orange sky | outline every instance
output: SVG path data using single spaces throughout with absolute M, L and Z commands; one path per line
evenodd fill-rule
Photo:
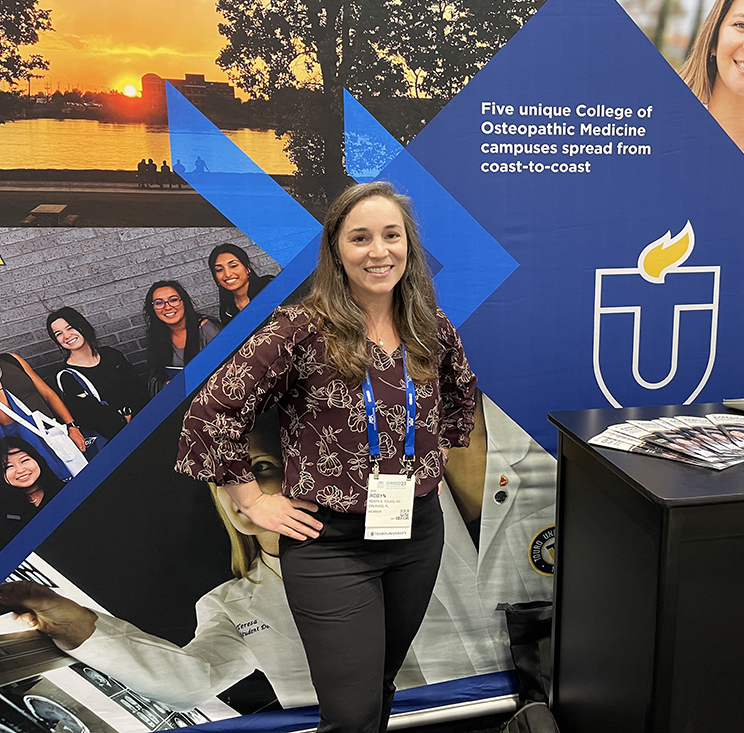
M 214 62 L 225 41 L 218 33 L 217 25 L 221 18 L 216 12 L 214 0 L 40 0 L 39 5 L 52 10 L 51 18 L 55 32 L 43 33 L 32 52 L 42 54 L 50 63 L 50 68 L 43 79 L 33 79 L 31 92 L 44 91 L 46 82 L 51 82 L 51 91 L 73 89 L 104 91 L 110 89 L 122 90 L 129 83 L 141 88 L 140 78 L 146 73 L 152 72 L 168 78 L 183 78 L 185 73 L 203 73 L 209 81 L 228 81 L 227 77 Z

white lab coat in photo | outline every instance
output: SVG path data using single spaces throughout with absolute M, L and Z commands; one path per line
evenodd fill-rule
M 197 706 L 257 670 L 264 673 L 283 708 L 317 704 L 304 651 L 287 602 L 278 559 L 264 555 L 264 562 L 258 562 L 251 576 L 256 582 L 246 579 L 234 579 L 221 585 L 201 598 L 196 605 L 197 623 L 194 639 L 183 647 L 144 632 L 126 621 L 100 613 L 92 636 L 76 648 L 66 651 L 75 658 L 116 679 L 142 695 L 159 701 L 177 710 L 187 710 Z M 400 689 L 427 684 L 415 656 L 409 654 L 395 682 Z
M 553 577 L 541 575 L 529 565 L 529 545 L 536 534 L 554 523 L 556 460 L 533 441 L 522 429 L 484 395 L 483 404 L 488 440 L 486 479 L 482 506 L 480 548 L 477 552 L 446 484 L 440 497 L 445 520 L 445 544 L 440 572 L 428 612 L 395 683 L 399 689 L 505 670 L 512 667 L 504 614 L 495 610 L 496 604 L 551 598 Z M 181 710 L 194 707 L 257 670 L 263 671 L 283 708 L 317 704 L 304 652 L 286 600 L 278 559 L 266 555 L 253 572 L 253 580 L 237 579 L 226 582 L 200 599 L 196 606 L 197 626 L 194 639 L 183 648 L 144 632 L 125 621 L 101 614 L 92 636 L 69 654 L 124 683 L 139 693 Z M 500 505 L 493 498 L 500 490 L 508 495 Z
M 536 535 L 555 524 L 556 460 L 484 394 L 483 407 L 488 442 L 485 485 L 482 503 L 479 547 L 477 551 L 445 481 L 440 499 L 445 519 L 445 543 L 441 569 L 425 621 L 413 644 L 413 650 L 428 683 L 472 675 L 501 671 L 513 667 L 504 612 L 495 610 L 498 603 L 513 603 L 552 599 L 552 575 L 540 574 L 530 562 L 530 547 Z M 500 492 L 507 494 L 503 502 L 498 504 L 494 497 Z
M 301 642 L 289 610 L 276 558 L 266 557 L 267 565 L 259 561 L 253 574 L 256 583 L 246 579 L 234 579 L 219 586 L 200 599 L 196 605 L 197 625 L 194 639 L 183 648 L 146 633 L 126 621 L 99 614 L 94 634 L 80 646 L 67 652 L 72 656 L 117 679 L 141 694 L 164 703 L 177 710 L 191 709 L 259 669 L 266 675 L 283 707 L 303 706 L 317 704 Z

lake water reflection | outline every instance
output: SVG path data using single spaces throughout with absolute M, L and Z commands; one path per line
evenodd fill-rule
M 159 164 L 164 160 L 170 160 L 168 127 L 139 124 L 119 124 L 85 120 L 30 119 L 0 124 L 0 169 L 66 169 L 135 170 L 140 158 L 151 158 Z M 294 168 L 283 150 L 285 140 L 277 139 L 273 131 L 240 129 L 225 132 L 226 136 L 245 152 L 267 173 L 277 175 L 294 174 Z M 188 170 L 193 169 L 193 161 L 182 161 Z

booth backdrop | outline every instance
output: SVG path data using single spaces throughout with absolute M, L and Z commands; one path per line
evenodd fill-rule
M 196 601 L 230 580 L 228 542 L 205 487 L 172 472 L 181 417 L 196 389 L 278 305 L 301 293 L 313 270 L 324 205 L 347 181 L 388 179 L 414 200 L 441 305 L 458 328 L 483 393 L 482 436 L 471 459 L 486 466 L 471 489 L 479 498 L 477 509 L 465 513 L 444 487 L 447 547 L 434 599 L 401 679 L 397 710 L 504 697 L 515 692 L 505 622 L 496 605 L 551 598 L 556 435 L 544 415 L 558 409 L 715 401 L 738 394 L 742 344 L 735 334 L 742 310 L 742 255 L 737 247 L 741 152 L 615 0 L 550 0 L 542 4 L 452 2 L 439 18 L 415 0 L 365 16 L 358 2 L 341 2 L 337 22 L 307 23 L 313 2 L 221 2 L 226 42 L 220 59 L 246 95 L 272 102 L 265 113 L 285 149 L 285 172 L 277 173 L 231 131 L 225 119 L 236 112 L 201 103 L 177 80 L 162 82 L 157 118 L 118 123 L 121 130 L 167 122 L 170 162 L 187 161 L 182 190 L 142 188 L 135 179 L 95 184 L 89 171 L 66 188 L 58 171 L 0 171 L 0 199 L 3 300 L 0 351 L 18 353 L 48 379 L 61 361 L 43 329 L 46 313 L 65 304 L 78 308 L 96 325 L 103 344 L 117 346 L 145 374 L 142 299 L 153 280 L 176 278 L 185 284 L 201 312 L 217 315 L 217 292 L 205 263 L 212 246 L 229 240 L 247 249 L 258 272 L 276 277 L 62 492 L 0 551 L 0 573 L 24 578 L 22 562 L 44 564 L 48 584 L 82 594 L 112 616 L 181 646 L 194 635 Z M 205 730 L 295 730 L 313 725 L 312 690 L 264 664 L 256 650 L 255 674 L 220 697 L 247 717 L 205 724 Z M 21 226 L 21 216 L 51 197 L 80 212 L 79 226 Z M 113 725 L 114 730 L 170 729 L 210 718 L 146 712 L 142 706 Z M 272 604 L 240 623 L 261 623 L 264 636 L 284 623 L 286 609 L 280 590 Z M 130 696 L 158 697 L 136 686 L 137 664 L 123 649 L 108 675 L 133 674 Z M 289 79 L 281 67 L 300 45 L 311 60 Z M 81 692 L 77 702 L 92 716 L 98 700 Z M 278 709 L 285 686 L 300 708 Z M 27 693 L 1 687 L 2 701 Z

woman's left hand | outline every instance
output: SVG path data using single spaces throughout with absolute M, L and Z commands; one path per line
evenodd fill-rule
M 68 434 L 70 438 L 75 444 L 81 452 L 85 452 L 86 448 L 85 439 L 81 432 L 79 428 L 75 427 L 68 427 Z

